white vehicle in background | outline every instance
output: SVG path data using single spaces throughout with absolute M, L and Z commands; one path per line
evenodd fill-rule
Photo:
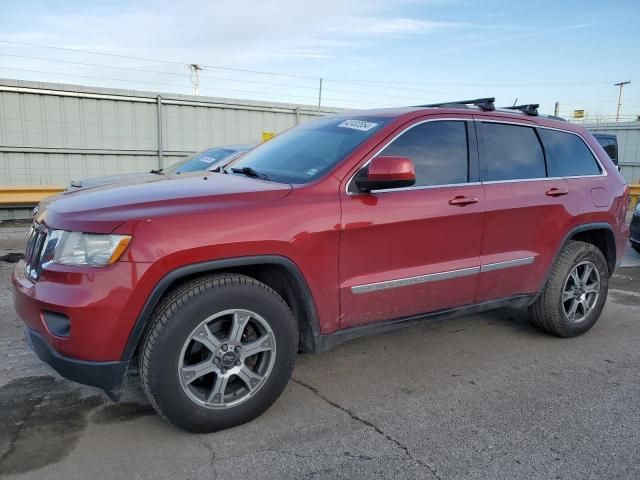
M 185 173 L 208 171 L 212 171 L 231 160 L 241 155 L 252 148 L 253 145 L 237 144 L 239 145 L 223 145 L 210 148 L 194 154 L 185 159 L 170 166 L 164 169 L 154 170 L 148 172 L 132 173 L 106 176 L 86 179 L 78 181 L 73 180 L 65 191 L 75 191 L 81 189 L 97 187 L 118 183 L 123 181 L 144 183 L 150 180 L 157 180 L 158 174 L 168 178 Z

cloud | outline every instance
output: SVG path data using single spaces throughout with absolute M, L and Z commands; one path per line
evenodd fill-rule
M 352 19 L 336 30 L 344 33 L 348 33 L 360 35 L 387 35 L 410 34 L 420 34 L 432 32 L 437 29 L 461 27 L 465 24 L 453 22 L 441 22 L 408 18 L 363 18 L 359 19 Z
M 518 39 L 541 36 L 590 27 L 594 24 L 578 24 L 545 30 L 540 30 L 521 34 L 505 36 L 469 44 L 462 45 L 448 48 L 437 51 L 435 54 L 440 54 L 455 51 L 481 47 Z
M 394 2 L 379 0 L 324 0 L 320 2 L 308 2 L 297 0 L 280 0 L 276 2 L 258 2 L 251 0 L 217 1 L 205 2 L 193 0 L 178 2 L 163 0 L 139 0 L 124 4 L 117 2 L 99 5 L 81 3 L 82 9 L 72 0 L 62 9 L 29 8 L 33 0 L 26 0 L 20 8 L 25 12 L 20 27 L 3 32 L 4 39 L 120 53 L 170 59 L 175 61 L 238 65 L 249 59 L 280 59 L 293 58 L 310 61 L 318 61 L 351 55 L 355 51 L 373 45 L 387 37 L 398 37 L 428 33 L 447 28 L 455 28 L 461 24 L 397 15 L 406 6 L 415 6 L 415 0 L 401 0 Z

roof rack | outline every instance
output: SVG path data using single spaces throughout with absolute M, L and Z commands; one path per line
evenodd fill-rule
M 495 110 L 495 104 L 494 106 L 495 98 L 493 97 L 488 97 L 486 98 L 480 98 L 471 100 L 451 101 L 422 105 L 418 105 L 418 107 L 450 107 L 459 108 L 462 106 L 467 109 L 470 105 L 478 108 L 484 111 L 490 111 Z
M 469 108 L 476 107 L 483 111 L 492 111 L 496 110 L 494 97 L 488 97 L 484 98 L 481 98 L 469 100 L 451 101 L 421 105 L 417 105 L 414 107 L 430 107 Z M 505 113 L 509 113 L 515 110 L 525 115 L 532 116 L 538 116 L 550 119 L 562 121 L 567 121 L 566 119 L 556 116 L 539 114 L 538 109 L 540 104 L 524 104 L 518 105 L 504 107 L 497 110 Z
M 539 104 L 524 104 L 522 105 L 503 107 L 503 109 L 512 110 L 517 110 L 527 115 L 534 116 L 539 116 L 538 112 Z

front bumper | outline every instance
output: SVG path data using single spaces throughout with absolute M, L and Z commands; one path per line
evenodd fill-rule
M 12 278 L 15 310 L 26 326 L 39 334 L 48 347 L 63 357 L 89 362 L 115 362 L 131 360 L 122 356 L 134 324 L 161 272 L 153 264 L 118 262 L 106 267 L 96 268 L 52 265 L 44 269 L 37 283 L 26 278 L 23 261 L 17 263 Z M 62 328 L 58 328 L 49 321 L 53 316 L 67 322 Z
M 40 359 L 49 365 L 62 376 L 73 381 L 102 389 L 112 397 L 117 397 L 117 391 L 122 383 L 129 362 L 125 361 L 101 362 L 93 362 L 74 359 L 61 355 L 51 347 L 39 333 L 25 325 L 24 330 L 25 338 L 32 349 Z

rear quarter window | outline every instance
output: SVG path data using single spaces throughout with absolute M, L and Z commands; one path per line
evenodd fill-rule
M 540 128 L 539 133 L 544 145 L 547 156 L 551 161 L 557 171 L 556 174 L 563 177 L 572 176 L 587 176 L 598 175 L 602 173 L 601 169 L 593 154 L 582 138 L 575 134 L 559 131 Z

